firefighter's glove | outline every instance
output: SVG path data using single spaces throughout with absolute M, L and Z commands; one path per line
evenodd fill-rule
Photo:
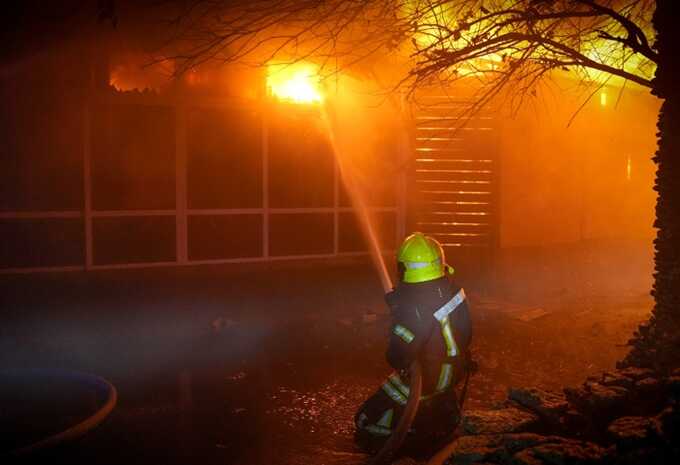
M 384 297 L 387 305 L 391 312 L 394 312 L 395 310 L 398 306 L 398 299 L 396 294 L 394 290 L 387 292 Z

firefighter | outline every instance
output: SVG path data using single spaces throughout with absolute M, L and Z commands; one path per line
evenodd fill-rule
M 393 432 L 405 407 L 409 393 L 408 367 L 418 358 L 422 368 L 422 394 L 419 409 L 410 431 L 420 438 L 445 436 L 453 432 L 459 421 L 459 403 L 454 387 L 463 379 L 468 368 L 471 325 L 464 289 L 454 285 L 447 275 L 452 275 L 454 270 L 446 263 L 442 247 L 436 240 L 417 231 L 405 239 L 398 252 L 399 282 L 395 289 L 385 294 L 386 301 L 391 311 L 392 323 L 390 328 L 387 361 L 394 370 L 378 391 L 365 401 L 355 417 L 356 437 L 359 444 L 371 452 L 376 452 Z

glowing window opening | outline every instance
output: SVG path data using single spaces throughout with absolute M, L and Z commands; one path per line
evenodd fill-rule
M 419 158 L 415 161 L 422 162 L 450 162 L 473 163 L 491 163 L 494 161 L 492 160 L 480 159 L 476 160 L 470 159 L 445 159 L 423 158 Z
M 433 183 L 456 184 L 476 184 L 487 185 L 491 184 L 491 181 L 484 181 L 462 180 L 416 180 L 417 183 L 428 183 L 432 184 Z
M 474 174 L 490 174 L 493 172 L 490 170 L 466 170 L 444 169 L 416 169 L 415 171 L 419 173 L 443 173 Z
M 462 212 L 440 211 L 434 211 L 436 212 L 431 212 L 429 213 L 435 215 L 458 216 L 487 216 L 491 214 L 487 212 Z
M 488 233 L 429 233 L 429 235 L 434 236 L 445 236 L 464 237 L 485 237 L 489 235 Z
M 320 77 L 318 73 L 318 67 L 312 64 L 306 63 L 295 63 L 291 64 L 269 64 L 267 71 L 267 88 L 270 95 L 282 101 L 303 104 L 317 104 L 322 102 L 323 98 L 321 90 Z
M 427 203 L 442 205 L 489 205 L 489 202 L 469 201 L 433 201 Z
M 462 222 L 418 222 L 417 225 L 425 225 L 446 226 L 489 226 L 489 223 Z
M 430 194 L 439 194 L 462 195 L 491 195 L 491 192 L 481 191 L 455 191 L 433 190 L 425 190 L 421 193 Z

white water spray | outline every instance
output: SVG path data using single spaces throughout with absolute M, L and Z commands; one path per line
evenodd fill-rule
M 376 230 L 366 204 L 364 197 L 361 192 L 349 163 L 339 145 L 336 138 L 330 111 L 327 103 L 322 104 L 322 120 L 326 129 L 336 162 L 339 168 L 341 179 L 345 186 L 350 198 L 351 203 L 356 211 L 363 232 L 369 245 L 369 249 L 372 260 L 379 274 L 383 290 L 387 292 L 394 288 L 382 255 Z

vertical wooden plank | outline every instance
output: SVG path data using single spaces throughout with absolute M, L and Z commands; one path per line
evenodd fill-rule
M 492 258 L 494 264 L 501 246 L 501 236 L 502 206 L 502 196 L 501 184 L 502 168 L 501 137 L 501 120 L 495 116 L 493 120 L 494 144 L 493 150 L 494 162 L 493 185 L 494 192 L 493 219 L 493 228 L 494 240 L 492 244 L 494 254 Z
M 334 189 L 333 211 L 334 217 L 333 252 L 334 256 L 339 254 L 339 225 L 340 217 L 339 213 L 340 201 L 340 185 L 341 181 L 340 174 L 339 163 L 336 153 L 333 154 L 334 160 L 333 168 L 334 167 L 333 175 Z
M 84 118 L 83 133 L 83 217 L 85 244 L 85 269 L 88 270 L 92 268 L 93 262 L 92 214 L 92 192 L 91 169 L 91 157 L 92 147 L 91 142 L 92 138 L 91 115 L 91 104 L 88 100 L 84 105 L 83 118 Z
M 175 171 L 176 191 L 176 261 L 180 264 L 185 264 L 188 260 L 188 231 L 187 208 L 188 201 L 187 196 L 187 109 L 185 105 L 178 103 L 175 107 L 175 157 L 176 167 Z
M 268 259 L 270 255 L 269 240 L 269 162 L 269 144 L 268 123 L 267 114 L 268 106 L 266 103 L 261 114 L 262 138 L 262 196 L 263 218 L 262 225 L 263 257 Z
M 405 94 L 402 94 L 400 100 L 400 115 L 402 123 L 402 127 L 398 136 L 400 139 L 398 142 L 399 152 L 398 156 L 399 160 L 399 166 L 402 167 L 397 175 L 396 183 L 397 195 L 397 204 L 396 239 L 395 244 L 399 245 L 406 236 L 407 210 L 407 197 L 408 193 L 407 184 L 407 167 L 411 166 L 410 159 L 412 155 L 411 139 L 413 136 L 410 126 L 410 122 L 407 118 L 407 103 Z

